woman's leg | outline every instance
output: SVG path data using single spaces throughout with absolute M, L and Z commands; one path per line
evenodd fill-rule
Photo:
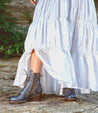
M 31 69 L 27 76 L 27 78 L 25 82 L 24 88 L 23 88 L 18 96 L 14 96 L 10 97 L 10 100 L 9 100 L 11 104 L 18 104 L 26 102 L 32 99 L 32 100 L 37 101 L 41 100 L 40 99 L 40 96 L 42 92 L 42 88 L 40 82 L 40 74 L 42 66 L 42 62 L 41 61 L 34 50 L 33 50 L 31 54 Z
M 34 73 L 40 73 L 41 72 L 42 64 L 41 60 L 40 59 L 37 55 L 34 49 L 31 54 L 31 69 L 33 72 Z

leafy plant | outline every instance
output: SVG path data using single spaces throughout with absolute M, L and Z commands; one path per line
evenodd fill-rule
M 29 22 L 30 24 L 32 21 L 32 16 L 29 11 L 26 11 L 24 14 L 24 16 Z
M 16 23 L 17 19 L 16 18 L 11 16 L 10 12 L 7 11 L 7 7 L 11 7 L 5 3 L 11 2 L 11 0 L 0 0 L 0 57 L 4 57 L 7 58 L 14 55 L 15 56 L 19 56 L 24 50 L 23 44 L 24 42 L 27 31 L 27 28 L 22 28 L 21 26 L 17 26 Z

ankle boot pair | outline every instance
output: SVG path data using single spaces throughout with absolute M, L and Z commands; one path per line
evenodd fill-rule
M 40 82 L 40 74 L 38 73 L 33 73 L 31 69 L 30 72 L 27 76 L 27 79 L 26 79 L 24 87 L 21 91 L 18 96 L 14 96 L 10 97 L 9 102 L 12 104 L 18 104 L 33 100 L 34 101 L 40 101 L 40 97 L 42 92 L 42 88 Z
M 64 95 L 64 100 L 71 101 L 75 101 L 76 99 L 76 97 L 75 90 L 71 88 L 64 88 L 64 93 L 63 91 Z
M 24 87 L 21 91 L 18 96 L 14 96 L 10 97 L 9 102 L 12 104 L 19 104 L 29 101 L 40 101 L 40 97 L 42 92 L 42 88 L 40 82 L 40 74 L 38 73 L 33 73 L 31 69 L 30 72 L 27 76 L 27 78 L 25 82 Z M 75 90 L 70 88 L 64 88 L 64 99 L 69 101 L 72 100 L 70 101 L 76 100 Z

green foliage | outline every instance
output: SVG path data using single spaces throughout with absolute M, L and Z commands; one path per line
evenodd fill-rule
M 23 28 L 18 26 L 16 26 L 16 21 L 17 19 L 13 17 L 12 18 L 10 12 L 7 11 L 7 7 L 8 7 L 10 6 L 5 3 L 10 2 L 10 0 L 0 0 L 0 59 L 2 55 L 3 57 L 7 58 L 13 55 L 16 56 L 20 55 L 24 50 L 23 47 L 24 49 L 23 45 L 27 31 L 27 28 Z
M 24 13 L 24 17 L 28 19 L 29 23 L 33 22 L 32 21 L 32 17 L 31 19 L 32 16 L 29 11 L 27 11 Z
M 30 18 L 30 13 L 29 12 L 25 12 L 24 15 L 25 18 Z

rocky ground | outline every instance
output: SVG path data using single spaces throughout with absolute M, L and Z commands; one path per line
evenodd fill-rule
M 9 100 L 8 102 L 10 96 L 17 95 L 21 89 L 13 86 L 13 82 L 15 77 L 17 66 L 17 65 L 19 58 L 9 58 L 11 59 L 3 60 L 5 59 L 0 59 L 0 113 L 98 113 L 98 92 L 90 94 L 91 95 L 85 94 L 78 94 L 77 97 L 78 98 L 77 101 L 73 102 L 64 101 L 63 98 L 63 96 L 49 95 L 42 94 L 42 100 L 39 102 L 32 102 L 34 101 L 29 102 L 19 105 L 13 105 L 9 104 Z

